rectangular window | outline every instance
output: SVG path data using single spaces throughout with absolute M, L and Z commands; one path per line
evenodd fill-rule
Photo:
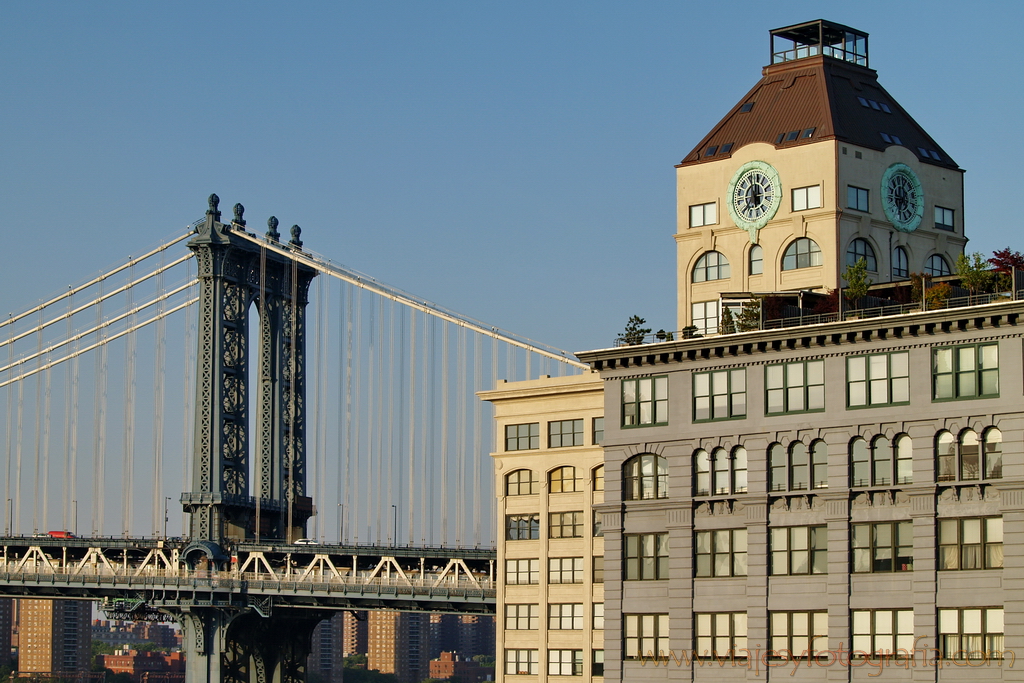
M 592 628 L 595 630 L 604 630 L 604 602 L 598 602 L 596 603 L 592 603 L 593 609 L 593 613 Z
M 793 211 L 799 211 L 821 207 L 821 189 L 820 185 L 797 188 L 792 190 L 792 201 Z
M 603 528 L 603 514 L 595 509 L 593 512 L 593 523 L 592 525 L 593 537 L 604 537 Z
M 548 650 L 548 676 L 582 676 L 583 670 L 583 650 L 553 650 Z
M 506 560 L 506 585 L 518 585 L 539 584 L 539 559 L 516 559 L 512 560 Z
M 847 395 L 848 407 L 861 407 L 905 404 L 909 403 L 909 352 L 887 353 L 847 357 Z
M 622 380 L 622 423 L 623 427 L 657 425 L 663 425 L 668 423 L 668 377 L 664 376 Z
M 935 228 L 948 231 L 954 231 L 954 210 L 938 206 L 937 206 L 935 208 Z
M 696 532 L 696 577 L 747 576 L 747 529 L 734 529 L 729 530 L 700 531 Z
M 597 445 L 602 444 L 604 439 L 604 417 L 598 417 L 593 419 L 592 428 L 592 444 Z
M 857 573 L 913 571 L 913 530 L 911 521 L 857 524 L 852 526 L 853 572 Z
M 698 227 L 715 224 L 717 223 L 717 210 L 716 203 L 712 202 L 703 204 L 695 205 L 689 207 L 690 213 L 690 227 Z
M 505 649 L 505 675 L 536 675 L 539 673 L 538 658 L 538 650 L 534 649 Z
M 583 604 L 579 603 L 567 603 L 565 604 L 549 604 L 548 608 L 548 630 L 583 630 Z
M 765 367 L 766 398 L 766 415 L 800 412 L 824 411 L 824 360 L 772 364 Z
M 770 614 L 771 649 L 777 651 L 788 651 L 790 659 L 806 659 L 815 657 L 817 652 L 828 649 L 827 612 L 774 612 Z
M 940 650 L 942 658 L 952 660 L 983 660 L 1004 659 L 1004 610 L 1000 608 L 988 608 L 986 609 L 939 609 Z
M 549 539 L 568 538 L 583 538 L 583 511 L 572 511 L 570 512 L 563 512 L 549 513 Z
M 539 606 L 535 604 L 510 604 L 505 606 L 505 630 L 537 630 L 539 627 Z
M 592 669 L 592 676 L 604 676 L 604 649 L 600 650 L 593 650 Z
M 592 579 L 594 583 L 604 583 L 604 555 L 599 555 L 597 556 L 593 556 L 593 568 L 592 572 L 593 576 Z
M 694 616 L 696 624 L 696 656 L 702 658 L 717 656 L 742 657 L 746 656 L 737 651 L 746 649 L 747 619 L 746 613 L 738 612 L 736 613 L 696 613 Z
M 696 333 L 702 335 L 710 335 L 717 334 L 719 330 L 719 300 L 711 300 L 713 301 L 697 302 L 691 304 L 691 324 L 697 328 Z
M 539 440 L 539 423 L 531 423 L 527 424 L 506 425 L 506 451 L 512 451 L 536 449 L 540 449 Z
M 577 419 L 575 420 L 569 420 L 549 422 L 549 448 L 554 448 L 584 445 L 583 436 L 583 419 Z
M 908 653 L 914 648 L 913 621 L 913 610 L 856 610 L 851 612 L 853 628 L 852 649 L 867 653 L 871 660 L 883 655 L 896 655 L 898 650 Z
M 848 208 L 863 212 L 869 212 L 869 190 L 853 186 L 848 186 Z
M 667 656 L 670 650 L 669 635 L 669 621 L 668 614 L 627 614 L 622 616 L 624 621 L 624 638 L 623 659 L 634 660 L 641 656 L 650 657 Z
M 998 343 L 933 348 L 933 400 L 959 399 L 983 397 L 999 397 Z
M 827 528 L 823 526 L 814 527 L 800 526 L 796 527 L 773 527 L 770 532 L 771 548 L 771 575 L 789 575 L 822 574 L 827 573 Z
M 746 403 L 745 368 L 738 369 L 693 373 L 694 417 L 695 422 L 746 417 Z
M 548 583 L 553 584 L 564 584 L 583 583 L 583 558 L 549 558 L 549 570 Z
M 506 515 L 506 540 L 534 540 L 539 539 L 539 514 L 528 514 L 524 515 Z
M 656 534 L 629 534 L 624 536 L 625 546 L 625 580 L 653 580 L 668 579 L 668 533 L 658 533 Z
M 1002 517 L 984 518 L 944 519 L 939 520 L 939 569 L 946 570 L 998 569 L 1003 567 L 1003 522 Z

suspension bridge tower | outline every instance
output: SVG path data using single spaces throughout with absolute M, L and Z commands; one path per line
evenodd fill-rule
M 313 513 L 312 499 L 306 495 L 305 316 L 309 286 L 317 271 L 244 237 L 243 206 L 236 203 L 232 222 L 222 223 L 218 195 L 211 195 L 205 218 L 188 245 L 195 255 L 200 282 L 195 425 L 191 490 L 182 494 L 181 502 L 190 519 L 185 561 L 195 568 L 230 569 L 231 546 L 243 541 L 290 542 L 305 536 L 306 523 Z M 275 607 L 271 600 L 240 595 L 228 602 L 183 604 L 169 609 L 184 627 L 188 683 L 297 683 L 305 680 L 305 662 L 313 629 L 324 613 Z M 256 382 L 250 382 L 250 316 L 254 309 L 258 317 Z M 278 220 L 270 217 L 266 240 L 279 243 Z M 288 250 L 301 251 L 300 228 L 293 225 Z M 256 442 L 251 447 L 249 425 L 253 404 L 256 411 Z M 256 388 L 255 405 L 249 400 L 252 383 Z

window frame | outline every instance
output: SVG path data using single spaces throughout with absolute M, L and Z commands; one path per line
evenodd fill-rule
M 731 275 L 731 269 L 730 262 L 724 254 L 716 250 L 707 250 L 699 257 L 691 271 L 691 284 L 699 284 L 730 279 Z
M 870 190 L 852 185 L 847 185 L 847 208 L 864 213 L 870 213 Z
M 940 277 L 952 275 L 952 270 L 947 260 L 940 254 L 933 254 L 926 260 L 924 270 L 926 275 L 934 277 Z M 941 268 L 936 268 L 935 264 L 941 264 Z
M 821 184 L 793 188 L 791 192 L 791 204 L 793 212 L 803 211 L 822 208 L 821 191 Z M 811 190 L 815 190 L 817 196 L 815 200 L 816 204 L 812 205 L 812 194 Z M 800 201 L 797 200 L 799 195 Z
M 535 450 L 540 449 L 539 422 L 511 424 L 505 426 L 505 452 L 512 452 L 526 450 Z M 521 434 L 522 428 L 526 428 L 527 434 Z M 511 447 L 514 439 L 516 442 L 516 448 Z M 516 434 L 512 435 L 511 430 L 515 429 Z M 527 445 L 522 445 L 524 438 Z
M 512 603 L 504 605 L 504 630 L 539 630 L 539 604 L 535 603 Z M 526 626 L 521 626 L 524 622 Z
M 548 584 L 580 584 L 584 582 L 583 571 L 583 557 L 548 557 Z M 571 580 L 567 581 L 560 580 L 567 575 Z M 570 562 L 567 569 L 564 562 Z M 559 580 L 553 580 L 557 573 Z
M 983 343 L 936 346 L 932 348 L 931 368 L 932 382 L 932 402 L 939 402 L 993 398 L 1000 398 L 999 378 L 999 342 L 985 342 Z M 973 349 L 973 369 L 963 370 L 961 352 Z M 940 353 L 949 352 L 949 372 L 939 372 L 938 367 Z M 976 393 L 964 393 L 961 381 L 966 376 L 972 376 Z M 985 349 L 994 349 L 995 366 L 985 366 Z M 939 395 L 941 378 L 949 377 L 949 395 Z M 994 392 L 982 393 L 987 379 L 994 381 L 995 387 Z
M 893 351 L 876 353 L 851 355 L 846 357 L 846 404 L 848 409 L 865 409 L 886 406 L 910 405 L 910 366 L 909 351 Z M 863 385 L 864 403 L 853 403 L 853 384 Z M 852 368 L 858 361 L 863 363 L 863 379 L 851 379 Z M 877 383 L 884 382 L 886 401 L 872 401 L 876 392 L 884 388 Z M 877 362 L 873 359 L 885 358 L 884 376 L 875 376 L 873 373 L 879 370 Z M 902 363 L 906 374 L 893 374 L 900 371 L 900 367 L 894 368 L 894 359 Z M 894 401 L 897 389 L 906 396 L 906 400 Z
M 584 429 L 583 425 L 584 421 L 581 417 L 576 419 L 560 420 L 548 422 L 548 448 L 564 448 L 584 445 Z M 565 443 L 567 435 L 570 439 L 571 443 Z M 564 431 L 567 425 L 571 431 Z
M 816 438 L 809 447 L 801 441 L 792 441 L 788 447 L 776 441 L 767 449 L 768 487 L 770 492 L 801 492 L 828 488 L 828 450 L 826 442 Z M 798 460 L 798 449 L 803 449 L 805 455 L 802 462 Z M 798 476 L 802 470 L 806 472 L 806 482 L 799 481 L 805 477 Z
M 691 325 L 697 328 L 697 333 L 705 336 L 717 334 L 719 330 L 722 312 L 720 299 L 713 299 L 711 300 L 691 302 Z M 713 315 L 708 315 L 709 309 L 713 305 L 714 311 Z M 698 307 L 700 307 L 701 314 L 698 317 Z M 708 321 L 714 321 L 713 325 Z M 697 321 L 701 321 L 700 325 Z
M 540 517 L 539 513 L 521 513 L 517 514 L 507 514 L 505 517 L 505 541 L 539 540 L 539 521 Z
M 548 676 L 583 676 L 583 649 L 560 649 L 548 649 Z
M 533 470 L 528 468 L 521 468 L 508 473 L 505 478 L 506 496 L 536 495 L 538 492 L 538 486 L 539 482 Z M 522 472 L 528 473 L 530 478 L 526 481 L 522 481 Z M 518 492 L 512 494 L 512 486 L 516 487 Z M 528 488 L 527 492 L 521 492 L 524 485 Z M 518 475 L 514 483 L 512 480 L 513 475 Z
M 864 437 L 857 436 L 851 439 L 848 447 L 849 475 L 849 488 L 889 487 L 901 486 L 913 483 L 913 445 L 911 437 L 905 433 L 900 433 L 893 438 L 891 442 L 883 435 L 874 436 L 869 443 Z M 883 476 L 888 471 L 889 477 Z
M 578 492 L 583 490 L 582 480 L 577 475 L 577 468 L 570 465 L 562 465 L 554 468 L 547 473 L 549 494 Z M 571 475 L 567 478 L 566 479 L 566 475 Z
M 537 675 L 539 672 L 539 651 L 536 649 L 524 648 L 505 648 L 505 675 Z M 521 668 L 525 664 L 525 669 Z
M 751 246 L 748 255 L 748 265 L 749 275 L 763 275 L 763 263 L 764 259 L 763 254 L 763 248 L 757 244 Z
M 851 574 L 880 574 L 912 572 L 914 568 L 913 522 L 909 520 L 896 520 L 894 521 L 851 524 L 850 540 L 851 554 Z M 865 558 L 870 569 L 858 569 L 859 558 Z M 889 541 L 879 538 L 879 532 L 887 529 Z M 866 537 L 858 540 L 858 532 L 862 529 L 866 530 Z M 890 566 L 885 568 L 879 564 L 889 562 Z
M 980 435 L 971 428 L 965 428 L 955 436 L 947 430 L 942 430 L 936 434 L 934 442 L 935 454 L 935 478 L 937 483 L 950 482 L 973 482 L 997 480 L 1002 479 L 1003 462 L 1002 433 L 998 427 L 990 426 L 982 430 Z M 950 436 L 946 448 L 952 452 L 941 453 L 943 435 Z M 971 460 L 976 460 L 977 476 L 972 476 L 969 469 Z M 977 453 L 965 456 L 965 445 L 977 448 Z M 964 444 L 966 438 L 976 439 L 976 444 Z M 998 449 L 991 446 L 999 443 Z
M 1003 516 L 998 516 L 941 518 L 937 520 L 938 571 L 968 571 L 1004 569 Z M 977 543 L 965 543 L 965 525 L 977 523 Z M 951 543 L 944 530 L 954 528 L 955 538 Z M 972 555 L 976 558 L 973 562 L 969 560 Z M 955 566 L 951 566 L 954 562 L 946 561 L 955 559 Z
M 665 613 L 635 613 L 622 615 L 623 621 L 622 635 L 623 641 L 622 660 L 636 660 L 643 657 L 648 657 L 647 652 L 652 653 L 654 657 L 667 656 L 671 649 L 670 644 L 669 614 Z M 651 647 L 644 648 L 645 641 L 652 641 Z M 631 641 L 636 644 L 631 650 Z
M 694 612 L 693 617 L 693 628 L 696 657 L 702 659 L 727 656 L 737 657 L 740 651 L 747 649 L 747 612 Z M 721 651 L 716 646 L 721 644 L 727 648 Z
M 785 272 L 815 267 L 821 267 L 823 263 L 823 255 L 819 245 L 812 239 L 808 237 L 798 237 L 790 242 L 784 251 L 781 263 L 781 270 Z M 806 245 L 806 251 L 801 250 L 801 245 Z M 805 265 L 801 265 L 801 261 L 806 261 Z
M 705 449 L 699 449 L 693 453 L 694 497 L 733 495 L 748 493 L 748 480 L 749 458 L 745 447 L 739 444 L 730 451 L 720 447 L 713 449 L 710 453 Z
M 591 574 L 592 578 L 592 583 L 604 583 L 605 561 L 604 555 L 592 555 L 592 570 Z
M 592 487 L 594 492 L 603 492 L 605 489 L 605 464 L 600 464 L 592 469 L 591 472 Z
M 602 445 L 604 438 L 604 416 L 592 418 L 592 445 Z
M 769 614 L 769 636 L 770 648 L 777 653 L 785 651 L 787 660 L 822 658 L 821 650 L 827 650 L 828 626 L 828 611 L 774 611 Z M 805 626 L 806 634 L 794 633 L 794 622 L 798 620 L 806 620 Z M 817 649 L 815 643 L 824 638 L 825 646 Z M 784 629 L 776 629 L 784 621 Z
M 692 422 L 697 423 L 741 419 L 747 418 L 747 394 L 746 367 L 720 370 L 695 371 L 691 373 L 692 395 Z M 700 407 L 701 399 L 705 399 L 707 403 L 706 407 Z M 705 409 L 708 417 L 700 416 Z M 739 399 L 743 400 L 741 404 L 737 404 Z M 719 413 L 718 410 L 724 410 L 724 414 Z M 706 386 L 699 386 L 706 382 Z
M 774 416 L 792 414 L 825 412 L 825 382 L 824 359 L 813 360 L 791 361 L 767 364 L 764 372 L 764 386 L 765 416 Z M 802 380 L 801 384 L 790 385 L 790 368 L 802 366 L 801 374 Z M 771 400 L 772 392 L 781 392 L 782 402 L 782 411 L 771 411 Z M 792 392 L 802 387 L 802 408 L 791 409 Z M 774 386 L 770 374 L 775 368 L 781 368 L 782 376 L 782 386 Z M 820 369 L 820 382 L 811 383 L 809 369 L 813 366 Z M 820 393 L 820 407 L 808 408 L 812 398 L 817 398 Z
M 689 219 L 691 228 L 718 224 L 717 202 L 713 201 L 689 206 Z M 700 212 L 699 222 L 695 222 L 695 210 Z M 708 213 L 709 207 L 711 212 L 710 219 Z
M 913 610 L 899 609 L 895 610 L 850 610 L 852 643 L 851 650 L 866 654 L 857 656 L 862 659 L 876 659 L 880 657 L 904 658 L 896 654 L 901 650 L 909 654 L 914 648 Z M 887 621 L 892 626 L 889 632 L 879 632 L 879 626 L 884 626 Z M 886 639 L 895 647 L 883 650 L 881 643 Z
M 898 245 L 892 249 L 891 279 L 908 279 L 910 274 L 909 267 L 909 257 L 906 250 L 903 246 Z
M 548 603 L 548 630 L 583 630 L 584 626 L 584 620 L 583 603 Z M 566 622 L 570 625 L 565 626 Z
M 539 558 L 516 558 L 505 560 L 505 585 L 539 585 L 540 581 L 540 562 Z M 526 581 L 517 580 L 524 575 L 526 576 Z M 508 581 L 513 575 L 517 579 L 514 581 Z
M 845 262 L 848 267 L 853 266 L 862 258 L 866 261 L 868 272 L 877 273 L 879 269 L 877 265 L 878 261 L 873 246 L 865 239 L 861 237 L 855 237 L 850 243 L 846 252 Z
M 734 529 L 712 529 L 695 531 L 694 554 L 694 578 L 719 578 L 748 576 L 748 559 L 747 528 L 736 528 Z M 727 558 L 728 573 L 725 573 L 725 564 L 721 558 Z M 727 538 L 727 548 L 719 547 L 726 544 L 719 541 L 723 538 Z M 708 539 L 702 545 L 702 539 Z
M 667 580 L 669 576 L 669 540 L 667 531 L 658 533 L 623 534 L 623 581 L 644 581 Z
M 653 375 L 653 376 L 624 379 L 621 382 L 621 426 L 625 429 L 668 425 L 668 375 Z M 644 421 L 644 406 L 649 404 L 649 418 Z M 626 387 L 632 387 L 631 391 Z M 644 398 L 649 395 L 649 399 Z
M 631 457 L 623 463 L 622 471 L 623 477 L 623 501 L 633 501 L 663 499 L 668 497 L 668 463 L 667 459 L 659 455 L 651 453 L 641 453 Z M 644 464 L 649 458 L 652 462 L 651 473 L 644 474 Z
M 936 205 L 934 208 L 934 215 L 935 221 L 934 225 L 936 229 L 952 232 L 955 232 L 955 210 L 949 208 Z M 949 223 L 944 222 L 948 215 Z
M 769 528 L 770 576 L 824 575 L 828 573 L 828 530 L 826 525 L 807 526 L 778 526 Z M 807 571 L 798 571 L 794 569 L 794 564 L 802 563 Z M 780 548 L 780 540 L 784 540 L 785 546 Z M 785 567 L 779 567 L 784 563 Z
M 604 602 L 592 602 L 592 613 L 591 626 L 592 630 L 605 630 L 605 626 L 604 621 L 605 617 Z
M 942 659 L 956 661 L 979 661 L 1000 660 L 1004 659 L 1005 623 L 1004 607 L 971 607 L 969 608 L 942 608 L 937 610 L 938 647 Z M 950 643 L 955 640 L 957 648 L 951 654 L 958 655 L 966 653 L 967 657 L 950 656 Z M 976 620 L 981 630 L 975 631 L 968 624 Z M 954 617 L 957 623 L 951 627 L 948 621 Z M 967 615 L 978 612 L 976 619 Z M 967 638 L 976 639 L 978 642 L 970 643 Z M 976 653 L 982 657 L 972 656 Z M 994 630 L 997 625 L 1000 630 Z M 971 632 L 967 633 L 969 627 Z
M 549 512 L 548 533 L 548 539 L 584 538 L 583 529 L 584 525 L 583 520 L 583 511 L 560 511 L 556 512 Z

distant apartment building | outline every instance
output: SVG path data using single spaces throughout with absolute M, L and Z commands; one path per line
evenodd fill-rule
M 38 673 L 88 671 L 90 667 L 91 645 L 91 605 L 90 601 L 31 599 L 20 599 L 19 604 L 19 645 L 18 668 L 20 672 Z
M 368 617 L 368 635 L 367 668 L 385 673 L 395 674 L 400 683 L 418 683 L 429 675 L 430 614 L 388 611 L 370 611 Z
M 467 660 L 452 652 L 445 651 L 440 653 L 439 657 L 431 660 L 429 664 L 429 675 L 431 679 L 446 680 L 456 678 L 461 683 L 478 683 L 482 681 L 493 680 L 494 669 L 490 667 L 484 667 L 471 660 Z
M 493 616 L 479 615 L 432 614 L 430 618 L 430 650 L 431 660 L 436 659 L 444 652 L 453 653 L 465 660 L 478 655 L 495 656 L 495 620 Z
M 185 662 L 183 654 L 179 652 L 168 654 L 153 652 L 141 652 L 134 650 L 120 650 L 112 654 L 100 655 L 102 666 L 116 674 L 125 673 L 129 675 L 134 683 L 145 683 L 149 681 L 166 680 L 173 680 L 175 674 L 183 676 L 185 669 Z
M 368 620 L 366 611 L 346 611 L 341 614 L 342 632 L 341 652 L 344 657 L 359 654 L 366 654 L 368 650 L 367 640 L 368 636 Z
M 117 621 L 101 620 L 97 619 L 92 622 L 92 641 L 101 642 L 115 648 L 137 645 L 143 643 L 150 643 L 167 652 L 180 649 L 182 636 L 179 630 L 167 624 L 148 622 Z
M 14 600 L 10 598 L 0 598 L 0 666 L 8 664 L 11 659 L 14 606 Z

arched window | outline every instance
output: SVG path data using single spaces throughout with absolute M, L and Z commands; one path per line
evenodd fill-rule
M 695 283 L 725 279 L 730 278 L 730 268 L 729 263 L 725 256 L 719 252 L 715 251 L 709 251 L 701 256 L 694 267 L 692 281 Z
M 909 261 L 906 250 L 902 247 L 898 246 L 893 250 L 892 259 L 892 278 L 909 278 Z
M 667 497 L 667 484 L 668 474 L 667 461 L 662 457 L 648 453 L 635 456 L 625 462 L 623 469 L 624 475 L 624 500 L 643 500 Z
M 799 269 L 822 265 L 822 255 L 819 247 L 813 240 L 803 237 L 795 240 L 788 246 L 784 254 L 782 262 L 782 271 Z
M 592 470 L 592 475 L 593 491 L 604 491 L 605 489 L 604 483 L 605 473 L 605 467 L 603 464 L 596 467 Z
M 536 483 L 533 471 L 528 469 L 520 469 L 509 473 L 506 477 L 506 496 L 512 496 L 537 494 Z
M 576 476 L 576 468 L 572 466 L 561 466 L 549 472 L 549 493 L 553 493 L 574 492 L 583 489 L 579 481 Z
M 695 495 L 701 496 L 710 494 L 710 457 L 706 450 L 701 449 L 695 452 L 694 459 L 695 483 Z
M 814 488 L 827 488 L 827 445 L 821 440 L 813 442 L 810 449 L 803 443 L 795 440 L 787 450 L 782 444 L 777 443 L 770 446 L 768 451 L 769 475 L 769 488 L 773 491 L 802 491 Z
M 703 448 L 694 453 L 695 492 L 696 496 L 737 494 L 747 492 L 747 453 L 745 447 L 737 446 L 730 452 L 723 448 L 716 448 L 710 456 Z
M 890 441 L 886 436 L 877 436 L 869 443 L 860 436 L 851 441 L 849 449 L 851 466 L 851 487 L 886 486 L 912 483 L 912 441 L 908 435 L 903 434 Z
M 749 252 L 749 274 L 754 275 L 763 274 L 763 248 L 759 245 L 753 245 Z
M 1002 437 L 999 428 L 991 427 L 983 431 L 980 439 L 977 432 L 971 429 L 964 429 L 956 438 L 949 432 L 944 430 L 938 433 L 935 440 L 936 472 L 936 481 L 973 481 L 981 479 L 1002 479 Z
M 861 238 L 856 238 L 850 244 L 847 251 L 846 258 L 847 266 L 853 266 L 861 259 L 865 260 L 867 264 L 867 270 L 873 272 L 877 272 L 877 263 L 874 251 L 870 244 L 865 240 Z
M 943 276 L 952 274 L 950 268 L 946 260 L 940 255 L 936 254 L 931 256 L 927 261 L 925 267 L 925 273 L 934 276 Z

